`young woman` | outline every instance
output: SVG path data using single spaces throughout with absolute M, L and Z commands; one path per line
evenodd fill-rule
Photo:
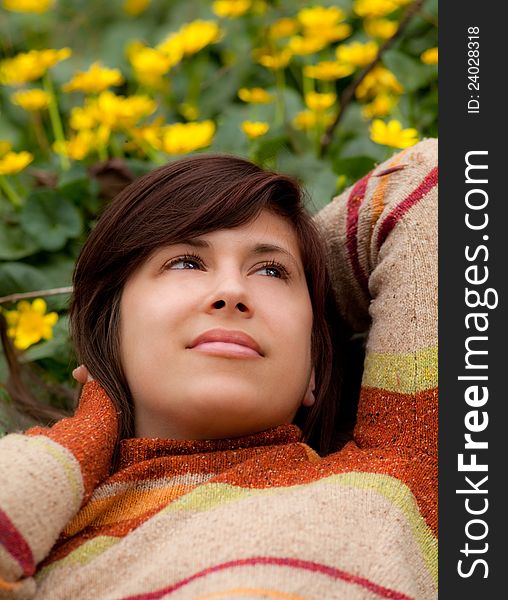
M 436 594 L 436 270 L 435 257 L 436 145 L 431 139 L 392 158 L 324 209 L 313 221 L 305 211 L 297 183 L 237 158 L 201 155 L 171 163 L 134 182 L 110 204 L 86 242 L 75 268 L 71 316 L 72 335 L 82 367 L 75 376 L 85 383 L 76 414 L 48 428 L 38 427 L 0 439 L 0 598 L 379 598 L 434 598 Z M 340 311 L 356 331 L 370 327 L 355 438 L 335 452 L 340 358 L 331 339 L 339 335 L 326 261 Z

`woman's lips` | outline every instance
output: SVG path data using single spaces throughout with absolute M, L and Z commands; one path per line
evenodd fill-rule
M 260 358 L 261 356 L 257 351 L 250 347 L 229 342 L 212 341 L 210 342 L 202 342 L 192 347 L 191 349 L 204 353 L 217 356 L 234 357 L 255 357 Z
M 190 349 L 195 349 L 202 352 L 218 356 L 235 357 L 263 357 L 264 353 L 254 338 L 245 332 L 238 330 L 232 330 L 221 328 L 216 328 L 204 332 L 197 337 L 190 345 Z

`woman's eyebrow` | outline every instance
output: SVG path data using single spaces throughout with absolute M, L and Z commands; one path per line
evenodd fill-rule
M 293 262 L 295 267 L 299 270 L 299 266 L 297 261 L 293 255 L 286 249 L 282 247 L 275 244 L 269 243 L 259 243 L 261 244 L 256 244 L 252 250 L 253 254 L 264 254 L 276 252 L 282 253 L 284 255 L 292 262 Z
M 188 245 L 199 248 L 209 248 L 210 244 L 206 241 L 202 239 L 198 238 L 187 238 L 177 241 L 174 245 L 180 244 L 183 245 Z

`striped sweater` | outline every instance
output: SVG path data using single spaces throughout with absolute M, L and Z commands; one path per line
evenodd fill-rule
M 326 206 L 315 218 L 327 242 L 330 271 L 342 314 L 357 331 L 369 329 L 355 437 L 339 451 L 322 458 L 301 440 L 301 431 L 294 425 L 282 425 L 271 430 L 229 440 L 194 441 L 151 439 L 123 439 L 116 473 L 107 475 L 116 432 L 116 417 L 112 403 L 96 381 L 84 385 L 77 414 L 51 427 L 10 434 L 0 440 L 0 598 L 81 599 L 174 599 L 273 598 L 289 600 L 322 599 L 429 599 L 437 597 L 437 141 L 427 140 L 394 156 Z

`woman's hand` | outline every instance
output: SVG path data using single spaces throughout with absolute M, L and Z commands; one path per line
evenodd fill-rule
M 72 375 L 77 381 L 83 385 L 88 382 L 93 381 L 93 379 L 90 374 L 86 366 L 85 365 L 81 365 L 73 370 Z
M 88 384 L 81 390 L 78 406 L 73 416 L 62 419 L 49 428 L 39 426 L 33 427 L 26 431 L 25 435 L 38 436 L 42 435 L 48 437 L 68 450 L 73 454 L 79 465 L 83 482 L 84 492 L 81 502 L 81 507 L 85 504 L 99 483 L 105 479 L 110 471 L 112 457 L 118 434 L 119 418 L 120 413 L 98 381 L 94 380 L 85 365 L 79 365 L 72 373 L 73 377 L 81 384 Z

